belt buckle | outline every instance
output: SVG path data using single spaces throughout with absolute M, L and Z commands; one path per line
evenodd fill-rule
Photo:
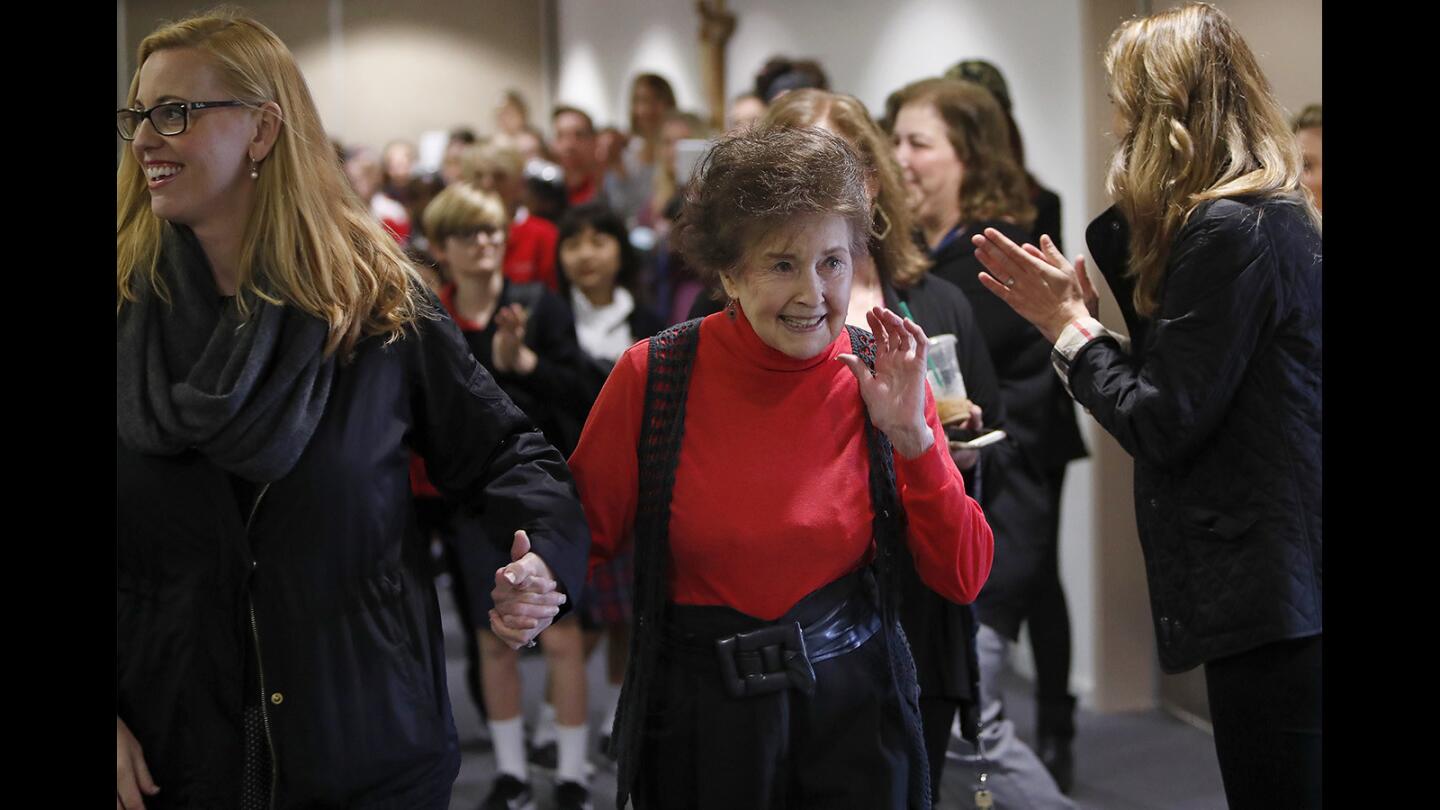
M 748 697 L 776 692 L 793 686 L 809 696 L 815 692 L 815 675 L 806 651 L 802 628 L 797 621 L 774 625 L 716 640 L 715 644 L 723 683 L 731 697 Z

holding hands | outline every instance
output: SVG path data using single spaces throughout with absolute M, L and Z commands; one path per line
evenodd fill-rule
M 986 228 L 984 233 L 973 236 L 977 257 L 988 271 L 978 275 L 982 284 L 1038 329 L 1048 342 L 1054 343 L 1067 324 L 1076 319 L 1098 314 L 1098 297 L 1085 271 L 1084 257 L 1077 257 L 1074 265 L 1067 261 L 1047 235 L 1041 235 L 1041 249 L 1027 243 L 1022 248 L 994 228 Z
M 530 543 L 525 530 L 515 532 L 511 550 L 512 562 L 496 571 L 496 587 L 491 591 L 495 606 L 489 613 L 490 625 L 493 632 L 513 649 L 532 645 L 538 634 L 550 625 L 567 599 L 566 595 L 557 590 L 558 585 L 550 568 L 540 557 L 530 550 Z
M 856 377 L 871 420 L 887 437 L 897 452 L 906 459 L 914 459 L 930 449 L 934 442 L 934 436 L 924 417 L 928 339 L 919 326 L 884 308 L 874 307 L 866 316 L 876 343 L 876 353 L 873 374 L 855 354 L 843 354 L 838 357 Z

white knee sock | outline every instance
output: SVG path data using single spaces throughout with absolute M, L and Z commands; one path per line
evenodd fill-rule
M 588 782 L 586 765 L 588 744 L 588 727 L 584 724 L 572 727 L 557 724 L 555 728 L 558 742 L 558 764 L 556 778 L 557 782 L 575 782 L 583 785 Z
M 518 716 L 510 720 L 502 721 L 489 720 L 488 724 L 491 732 L 496 761 L 497 772 L 509 774 L 528 783 L 528 772 L 524 744 L 522 717 Z

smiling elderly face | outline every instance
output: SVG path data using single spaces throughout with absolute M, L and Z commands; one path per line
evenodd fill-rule
M 814 214 L 796 217 L 769 230 L 747 251 L 738 267 L 720 275 L 727 295 L 737 300 L 751 326 L 765 344 L 787 355 L 801 360 L 817 356 L 839 335 L 845 324 L 853 274 L 851 248 L 853 237 L 848 220 L 836 215 Z

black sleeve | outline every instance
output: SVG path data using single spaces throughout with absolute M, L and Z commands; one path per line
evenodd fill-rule
M 1199 211 L 1179 234 L 1168 265 L 1159 309 L 1147 336 L 1143 359 L 1124 353 L 1113 340 L 1101 339 L 1084 347 L 1071 365 L 1070 384 L 1076 400 L 1135 457 L 1163 467 L 1183 462 L 1202 448 L 1225 414 L 1263 334 L 1271 324 L 1276 301 L 1276 263 L 1269 241 L 1256 225 L 1257 208 L 1224 199 L 1212 205 L 1202 218 Z
M 430 479 L 446 497 L 485 512 L 494 525 L 527 530 L 533 551 L 546 562 L 571 600 L 561 609 L 567 611 L 584 584 L 591 539 L 570 472 L 561 453 L 551 445 L 497 385 L 492 377 L 472 356 L 458 328 L 432 296 L 439 318 L 421 318 L 405 338 L 414 420 L 410 437 L 411 446 L 425 461 Z M 509 534 L 495 539 L 509 548 Z

